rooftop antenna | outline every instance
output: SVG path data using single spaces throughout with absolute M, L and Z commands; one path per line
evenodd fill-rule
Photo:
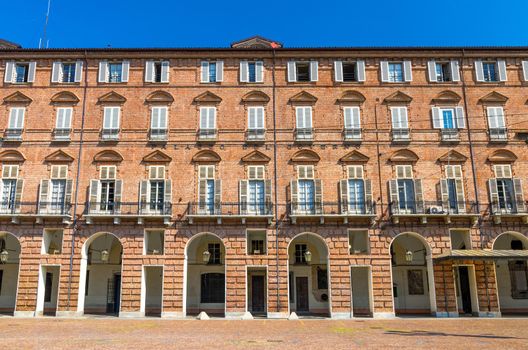
M 39 41 L 39 49 L 43 47 L 45 45 L 47 49 L 49 46 L 49 40 L 47 40 L 47 29 L 49 18 L 50 8 L 51 0 L 48 0 L 47 12 L 46 15 L 44 27 L 43 32 L 43 36 Z

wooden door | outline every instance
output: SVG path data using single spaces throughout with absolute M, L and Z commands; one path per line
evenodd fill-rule
M 309 300 L 308 281 L 308 277 L 296 277 L 296 308 L 297 312 L 309 312 Z
M 264 276 L 252 276 L 251 284 L 251 294 L 252 302 L 251 307 L 253 312 L 265 312 L 265 290 L 264 285 L 265 283 Z

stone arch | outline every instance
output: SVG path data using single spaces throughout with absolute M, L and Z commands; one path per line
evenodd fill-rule
M 495 238 L 492 243 L 492 249 L 495 250 L 500 249 L 496 247 L 497 240 L 498 241 L 499 241 L 505 237 L 510 236 L 514 237 L 514 238 L 523 242 L 523 249 L 528 249 L 528 237 L 519 232 L 513 231 L 507 231 L 502 233 L 501 233 L 496 237 Z
M 7 150 L 1 153 L 0 154 L 0 162 L 3 162 L 22 163 L 26 160 L 23 154 L 16 150 Z
M 416 232 L 406 231 L 398 234 L 391 239 L 389 246 L 389 253 L 391 257 L 391 277 L 393 288 L 397 288 L 397 298 L 393 293 L 393 305 L 395 313 L 401 312 L 405 313 L 424 312 L 427 308 L 431 314 L 436 313 L 436 297 L 432 256 L 432 249 L 426 238 Z M 419 242 L 425 251 L 424 257 L 425 263 L 425 272 L 423 269 L 423 265 L 412 265 L 412 261 L 407 265 L 398 265 L 397 254 L 394 249 L 394 243 L 406 237 L 410 237 Z M 404 298 L 403 305 L 400 305 L 401 296 L 405 294 L 409 295 L 408 287 L 403 288 L 404 282 L 403 273 L 410 271 L 409 266 L 416 270 L 422 270 L 422 279 L 426 279 L 428 294 L 428 298 L 422 298 L 422 300 L 408 301 Z M 401 282 L 402 288 L 397 287 Z M 428 300 L 428 305 L 424 302 Z M 418 268 L 422 266 L 422 269 Z M 411 250 L 407 247 L 405 248 Z
M 7 253 L 7 264 L 2 264 L 3 268 L 3 281 L 12 281 L 15 283 L 4 284 L 2 287 L 2 297 L 0 306 L 3 310 L 13 314 L 16 314 L 17 297 L 20 286 L 19 287 L 20 275 L 20 256 L 22 247 L 19 238 L 13 233 L 6 231 L 0 231 L 0 238 L 3 242 L 0 252 L 3 252 Z
M 496 150 L 488 156 L 487 160 L 492 163 L 512 163 L 516 161 L 518 157 L 511 151 L 506 149 L 498 149 L 500 150 Z

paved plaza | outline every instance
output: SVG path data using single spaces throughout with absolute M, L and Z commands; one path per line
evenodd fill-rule
M 4 318 L 0 319 L 3 347 L 9 349 L 214 349 L 350 349 L 358 348 L 441 349 L 528 349 L 528 319 L 463 319 L 404 318 L 388 320 L 326 320 L 302 319 L 297 321 L 275 320 L 232 321 L 217 319 L 208 321 L 147 319 L 139 320 L 95 317 L 80 319 L 62 319 L 50 318 L 26 319 Z

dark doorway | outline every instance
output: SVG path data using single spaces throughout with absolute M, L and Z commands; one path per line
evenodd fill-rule
M 253 313 L 265 313 L 265 290 L 264 285 L 265 283 L 264 276 L 252 276 L 251 283 L 251 298 L 252 302 L 251 305 Z
M 463 314 L 472 314 L 471 292 L 469 276 L 469 271 L 467 266 L 458 266 L 459 273 L 459 277 L 460 289 L 462 304 Z
M 308 277 L 296 277 L 296 311 L 299 313 L 305 312 L 309 312 L 309 305 L 308 282 Z
M 120 274 L 115 274 L 113 277 L 108 279 L 107 288 L 107 308 L 106 310 L 107 314 L 115 315 L 119 315 L 120 303 L 121 276 Z

